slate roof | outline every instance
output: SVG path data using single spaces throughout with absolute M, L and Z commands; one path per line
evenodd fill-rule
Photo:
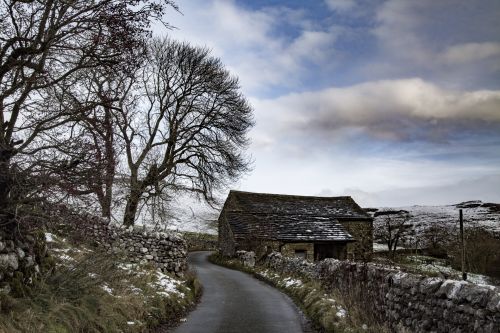
M 273 240 L 296 241 L 353 241 L 354 239 L 338 221 L 351 219 L 372 221 L 371 217 L 360 208 L 350 196 L 335 197 L 319 197 L 269 194 L 235 191 L 231 191 L 226 201 L 223 211 L 236 239 L 252 238 Z
M 231 191 L 228 197 L 228 202 L 224 208 L 226 211 L 251 213 L 258 214 L 274 214 L 325 217 L 340 219 L 371 220 L 371 217 L 360 207 L 356 203 L 350 196 L 328 197 L 301 196 L 274 194 L 255 193 L 238 191 Z
M 293 241 L 353 241 L 354 239 L 336 219 L 320 217 L 307 217 L 291 215 L 280 215 L 272 214 L 268 215 L 256 214 L 249 214 L 238 212 L 230 212 L 225 215 L 236 239 L 248 239 L 250 238 L 272 240 Z

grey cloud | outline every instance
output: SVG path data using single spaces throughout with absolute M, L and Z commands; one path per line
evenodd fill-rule
M 342 129 L 354 129 L 382 140 L 411 141 L 442 141 L 469 133 L 500 134 L 500 91 L 473 91 L 463 92 L 446 90 L 420 79 L 408 79 L 404 80 L 390 80 L 371 82 L 344 88 L 331 88 L 316 92 L 293 94 L 263 103 L 257 107 L 275 111 L 276 120 L 282 127 L 282 131 L 296 131 L 319 137 L 327 137 Z
M 500 202 L 500 194 L 497 189 L 500 188 L 500 174 L 491 174 L 491 175 L 472 177 L 452 184 L 432 186 L 410 187 L 405 187 L 380 191 L 367 191 L 357 188 L 346 188 L 340 192 L 326 188 L 315 194 L 322 196 L 349 195 L 353 197 L 362 207 L 391 207 L 414 205 L 448 205 L 470 200 L 481 200 L 484 202 Z
M 498 75 L 500 68 L 500 35 L 498 34 L 500 18 L 500 3 L 496 0 L 473 1 L 465 0 L 418 0 L 388 0 L 376 8 L 375 23 L 372 32 L 376 39 L 377 51 L 371 59 L 360 66 L 355 72 L 363 79 L 409 76 L 421 76 L 449 87 L 464 88 L 490 86 L 499 87 Z

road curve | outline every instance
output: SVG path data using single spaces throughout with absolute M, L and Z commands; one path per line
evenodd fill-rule
M 199 279 L 204 287 L 204 291 L 200 302 L 195 310 L 189 314 L 186 321 L 173 331 L 176 333 L 298 333 L 309 332 L 304 323 L 303 317 L 289 297 L 279 291 L 247 274 L 215 265 L 209 262 L 207 258 L 210 252 L 202 251 L 189 254 L 189 262 L 191 269 L 195 270 Z

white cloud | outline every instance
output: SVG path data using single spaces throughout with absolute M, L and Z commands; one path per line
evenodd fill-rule
M 362 201 L 380 205 L 409 204 L 421 202 L 428 192 L 436 188 L 444 203 L 453 202 L 453 185 L 467 179 L 498 173 L 498 152 L 499 135 L 482 132 L 496 130 L 500 134 L 500 91 L 480 88 L 494 85 L 483 84 L 483 77 L 498 70 L 498 37 L 488 31 L 495 30 L 498 20 L 478 14 L 469 15 L 469 8 L 482 6 L 470 1 L 401 0 L 369 1 L 325 0 L 330 9 L 329 15 L 343 15 L 347 21 L 366 22 L 359 25 L 328 26 L 328 19 L 316 22 L 307 18 L 306 10 L 289 9 L 284 6 L 251 9 L 231 0 L 187 0 L 182 3 L 183 16 L 175 14 L 169 21 L 179 29 L 169 33 L 175 38 L 210 47 L 229 69 L 239 76 L 245 93 L 255 107 L 257 124 L 250 134 L 253 140 L 250 152 L 255 160 L 255 171 L 241 181 L 241 189 L 252 191 L 305 194 L 352 195 Z M 361 82 L 349 86 L 328 88 L 302 93 L 304 78 L 331 74 L 332 82 Z M 480 181 L 474 191 L 463 190 L 463 197 L 473 199 L 482 187 L 487 194 L 492 192 L 486 181 Z M 474 154 L 466 162 L 454 160 L 438 160 L 449 152 Z M 419 146 L 415 151 L 408 151 L 406 156 L 392 150 L 394 142 L 401 151 L 408 147 L 403 141 Z M 466 147 L 449 137 L 474 133 Z M 493 143 L 479 150 L 487 159 L 476 158 L 477 151 L 473 145 L 481 145 L 485 136 Z M 479 88 L 465 88 L 473 77 L 481 80 L 471 85 Z M 284 95 L 264 100 L 261 96 L 275 96 L 274 88 Z M 315 64 L 323 73 L 311 72 L 311 64 Z M 331 70 L 339 68 L 340 57 L 344 62 L 339 72 Z M 424 77 L 408 79 L 403 77 Z
M 211 48 L 216 56 L 220 57 L 232 72 L 239 76 L 244 90 L 248 93 L 268 93 L 271 88 L 278 86 L 290 88 L 300 86 L 302 76 L 308 73 L 308 65 L 313 64 L 322 64 L 326 61 L 332 62 L 332 55 L 335 51 L 334 46 L 338 34 L 333 27 L 317 27 L 304 17 L 302 11 L 294 10 L 284 7 L 275 7 L 258 10 L 252 10 L 239 6 L 233 1 L 208 1 L 196 0 L 184 3 L 182 7 L 183 15 L 174 15 L 167 20 L 178 29 L 171 32 L 172 36 L 179 39 L 185 39 L 195 44 L 206 45 Z M 297 31 L 294 36 L 276 33 L 286 25 L 293 26 Z
M 456 64 L 460 65 L 468 63 L 482 60 L 490 58 L 496 58 L 498 65 L 500 62 L 500 43 L 490 42 L 484 42 L 482 43 L 467 43 L 455 45 L 448 47 L 440 56 L 442 61 L 447 64 Z
M 351 195 L 365 206 L 382 206 L 420 204 L 441 204 L 452 203 L 457 200 L 463 201 L 467 199 L 500 200 L 498 191 L 495 192 L 493 184 L 498 184 L 498 176 L 494 182 L 484 179 L 475 183 L 471 181 L 462 186 L 455 185 L 467 180 L 471 180 L 486 175 L 499 175 L 497 167 L 478 164 L 455 164 L 445 161 L 415 160 L 405 160 L 396 157 L 384 156 L 375 157 L 337 149 L 334 153 L 328 152 L 313 154 L 321 147 L 303 147 L 303 155 L 275 152 L 258 152 L 256 156 L 256 166 L 254 172 L 241 182 L 240 189 L 259 192 L 333 196 L 342 195 Z M 484 188 L 484 194 L 480 195 L 480 188 Z

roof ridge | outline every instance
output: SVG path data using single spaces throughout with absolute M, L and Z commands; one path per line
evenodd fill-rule
M 352 199 L 352 196 L 315 196 L 305 195 L 285 194 L 272 193 L 258 192 L 253 192 L 237 190 L 230 190 L 230 194 L 231 193 L 239 194 L 237 193 L 246 194 L 258 195 L 277 196 L 289 197 L 306 198 L 314 198 L 323 199 L 342 198 L 348 198 Z

